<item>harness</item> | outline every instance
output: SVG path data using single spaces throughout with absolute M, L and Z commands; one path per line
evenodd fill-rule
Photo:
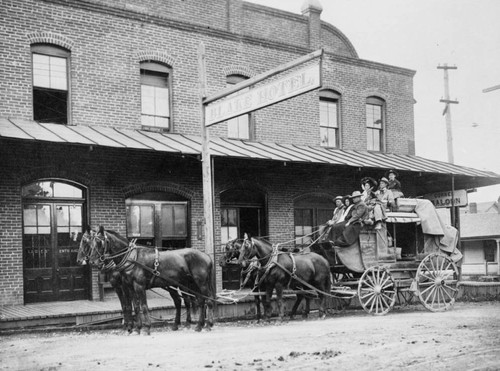
M 290 279 L 287 285 L 288 289 L 289 288 L 293 279 L 297 279 L 296 272 L 297 269 L 294 254 L 290 252 L 284 252 L 278 250 L 279 244 L 272 244 L 273 249 L 270 255 L 269 259 L 266 264 L 262 269 L 266 269 L 263 274 L 257 282 L 256 278 L 256 286 L 260 286 L 268 276 L 270 271 L 274 266 L 278 266 L 283 270 L 290 275 Z M 292 261 L 292 272 L 290 272 L 286 269 L 278 261 L 278 257 L 283 254 L 288 254 Z M 253 245 L 253 241 L 249 241 Z

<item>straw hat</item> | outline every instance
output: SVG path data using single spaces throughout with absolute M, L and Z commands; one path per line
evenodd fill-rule
M 351 196 L 348 197 L 351 199 L 353 199 L 357 197 L 361 197 L 362 195 L 360 191 L 354 191 Z

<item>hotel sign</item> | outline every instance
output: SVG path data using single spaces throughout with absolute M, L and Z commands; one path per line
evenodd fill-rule
M 289 73 L 282 77 L 262 85 L 239 92 L 229 96 L 223 100 L 208 104 L 206 108 L 206 118 L 205 125 L 210 126 L 218 123 L 256 110 L 310 91 L 320 87 L 321 85 L 321 66 L 319 62 L 296 71 Z
M 438 192 L 424 195 L 424 198 L 429 200 L 433 203 L 436 208 L 448 208 L 452 206 L 452 191 L 447 191 L 445 192 Z M 467 206 L 468 202 L 467 194 L 466 190 L 455 190 L 453 196 L 454 202 L 454 206 Z

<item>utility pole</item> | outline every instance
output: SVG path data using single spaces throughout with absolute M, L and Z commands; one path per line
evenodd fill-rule
M 445 103 L 445 108 L 443 112 L 446 118 L 447 142 L 448 158 L 448 162 L 452 164 L 454 163 L 453 143 L 452 129 L 451 114 L 450 104 L 458 104 L 459 102 L 455 100 L 450 100 L 449 91 L 449 86 L 448 69 L 457 69 L 457 66 L 448 66 L 446 63 L 442 66 L 438 65 L 437 68 L 443 70 L 444 74 L 444 91 L 445 95 L 444 99 L 441 99 L 440 102 Z M 450 210 L 451 223 L 455 228 L 460 229 L 459 222 L 459 211 L 457 206 L 456 208 L 454 204 L 455 180 L 453 174 L 451 177 L 451 188 L 452 196 L 451 198 L 452 202 Z
M 448 69 L 457 69 L 457 66 L 448 66 L 446 63 L 442 66 L 437 66 L 437 69 L 442 69 L 444 73 L 444 87 L 445 97 L 439 101 L 446 104 L 443 114 L 446 118 L 447 142 L 448 158 L 448 162 L 453 164 L 454 162 L 453 145 L 453 141 L 451 119 L 451 113 L 450 104 L 458 104 L 459 102 L 455 100 L 450 100 L 449 91 L 449 86 Z

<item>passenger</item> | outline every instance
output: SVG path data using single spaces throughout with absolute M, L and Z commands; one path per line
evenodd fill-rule
M 387 188 L 392 191 L 395 200 L 400 197 L 404 197 L 402 190 L 400 181 L 396 179 L 398 177 L 398 173 L 394 170 L 390 169 L 386 174 L 386 176 L 389 180 Z
M 342 200 L 345 207 L 344 208 L 342 215 L 338 221 L 339 222 L 347 221 L 350 217 L 351 216 L 352 204 L 350 199 L 350 195 L 347 195 L 343 197 L 343 200 Z
M 335 224 L 333 227 L 336 231 L 336 234 L 340 237 L 336 238 L 333 242 L 335 246 L 346 247 L 352 245 L 358 238 L 363 222 L 368 216 L 368 207 L 362 200 L 362 194 L 358 191 L 354 191 L 350 197 L 353 204 L 350 218 L 346 221 Z
M 369 177 L 365 177 L 361 179 L 361 187 L 363 190 L 362 197 L 362 201 L 369 205 L 371 200 L 376 199 L 377 197 L 375 193 L 376 187 L 377 187 L 377 183 L 374 178 Z
M 387 211 L 391 211 L 396 207 L 394 198 L 393 193 L 391 190 L 387 188 L 389 181 L 387 178 L 383 177 L 380 180 L 379 185 L 379 189 L 376 193 L 377 196 L 382 205 L 382 208 Z
M 333 239 L 332 233 L 331 226 L 335 224 L 339 221 L 343 214 L 345 207 L 342 201 L 344 197 L 340 196 L 336 196 L 335 201 L 336 207 L 333 212 L 332 218 L 326 222 L 326 224 L 320 226 L 318 231 L 321 240 L 329 239 Z M 330 230 L 327 232 L 327 228 Z
M 338 195 L 335 199 L 336 208 L 334 209 L 332 219 L 327 222 L 327 224 L 331 226 L 332 225 L 337 223 L 342 216 L 342 215 L 344 211 L 345 207 L 342 201 L 343 197 Z
M 377 182 L 373 178 L 369 177 L 366 177 L 361 180 L 363 191 L 363 200 L 367 206 L 369 210 L 369 214 L 368 218 L 364 222 L 364 224 L 369 225 L 375 224 L 375 229 L 382 229 L 383 223 L 386 219 L 385 209 L 382 204 L 374 190 L 377 186 Z

